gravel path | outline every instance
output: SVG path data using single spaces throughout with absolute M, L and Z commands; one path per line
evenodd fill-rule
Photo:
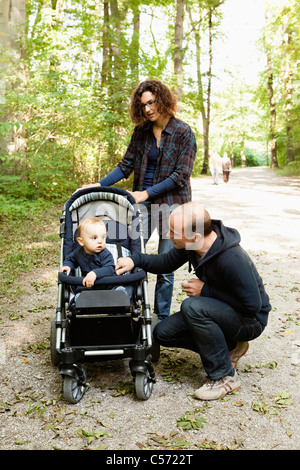
M 273 306 L 269 324 L 262 336 L 252 343 L 246 356 L 241 359 L 238 371 L 243 386 L 238 392 L 215 402 L 204 402 L 193 399 L 193 391 L 205 381 L 205 374 L 198 356 L 191 352 L 174 349 L 162 349 L 160 361 L 155 365 L 157 381 L 149 401 L 138 401 L 134 394 L 127 360 L 88 364 L 87 370 L 90 386 L 82 400 L 74 406 L 66 402 L 62 394 L 62 381 L 56 368 L 51 365 L 49 354 L 49 337 L 50 321 L 55 315 L 57 292 L 57 266 L 51 266 L 46 270 L 37 270 L 22 279 L 22 289 L 26 292 L 15 303 L 7 299 L 1 307 L 3 322 L 0 335 L 0 450 L 72 450 L 97 449 L 137 451 L 143 449 L 197 451 L 203 449 L 278 450 L 300 449 L 299 435 L 300 338 L 300 278 L 299 273 L 300 251 L 300 180 L 278 176 L 266 168 L 249 168 L 232 172 L 229 184 L 212 185 L 209 177 L 193 179 L 193 198 L 203 203 L 214 218 L 221 218 L 226 225 L 238 228 L 242 237 L 242 245 L 252 256 L 263 278 Z M 175 312 L 183 298 L 180 287 L 182 280 L 190 277 L 185 267 L 175 274 L 176 282 L 172 308 Z M 149 295 L 152 303 L 154 276 L 149 274 Z M 155 250 L 155 237 L 147 250 Z

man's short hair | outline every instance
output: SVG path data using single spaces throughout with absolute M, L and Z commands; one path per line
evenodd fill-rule
M 210 215 L 207 211 L 202 204 L 193 202 L 192 201 L 177 207 L 174 211 L 174 215 L 181 212 L 183 219 L 182 229 L 185 237 L 189 239 L 193 238 L 196 233 L 200 233 L 204 237 L 208 235 L 212 232 L 212 224 Z

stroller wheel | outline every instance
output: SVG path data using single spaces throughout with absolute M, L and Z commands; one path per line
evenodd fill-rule
M 67 374 L 64 378 L 64 395 L 65 399 L 71 403 L 77 403 L 80 401 L 84 394 L 86 389 L 86 374 L 85 370 L 81 367 L 81 374 L 83 374 L 84 378 L 84 380 L 79 379 L 78 375 L 76 374 L 75 373 L 76 377 L 68 375 Z
M 148 370 L 146 373 L 138 372 L 136 373 L 135 378 L 135 388 L 136 394 L 138 399 L 143 400 L 148 400 L 152 393 L 153 387 L 153 381 L 151 377 L 150 378 L 150 373 Z

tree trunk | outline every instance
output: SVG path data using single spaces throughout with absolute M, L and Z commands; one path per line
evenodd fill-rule
M 278 168 L 277 153 L 276 128 L 276 108 L 274 94 L 273 85 L 273 81 L 272 58 L 271 49 L 268 38 L 268 17 L 266 12 L 265 16 L 266 22 L 266 44 L 267 66 L 267 85 L 269 102 L 270 112 L 270 134 L 271 156 L 271 168 Z
M 18 39 L 19 29 L 23 35 L 26 16 L 25 0 L 1 0 L 0 5 L 0 45 L 5 49 L 11 49 L 15 51 L 17 56 L 21 57 L 22 53 Z
M 207 174 L 209 155 L 209 143 L 208 134 L 209 129 L 205 106 L 204 103 L 204 96 L 202 80 L 201 67 L 201 56 L 200 37 L 200 33 L 198 29 L 195 32 L 196 55 L 197 77 L 198 93 L 198 97 L 202 119 L 203 138 L 204 152 L 204 158 L 202 170 L 201 174 Z
M 285 54 L 284 53 L 285 60 L 285 64 L 283 76 L 285 99 L 285 114 L 286 128 L 287 148 L 286 146 L 287 154 L 287 162 L 291 162 L 294 161 L 293 131 L 291 119 L 292 101 L 293 85 L 292 87 L 293 72 L 291 66 L 291 59 L 290 55 L 291 41 L 292 41 L 291 36 L 289 29 L 289 25 L 287 24 L 287 20 L 285 20 L 284 28 L 284 32 L 283 43 Z
M 182 99 L 183 75 L 183 31 L 184 9 L 185 4 L 183 0 L 177 0 L 176 13 L 175 27 L 174 50 L 174 71 L 176 82 L 174 92 L 177 97 L 178 107 L 178 111 L 180 112 L 181 105 Z
M 134 86 L 138 83 L 139 77 L 139 56 L 140 42 L 139 38 L 140 32 L 140 13 L 138 5 L 133 5 L 133 33 L 131 43 L 131 47 L 130 64 L 132 80 Z
M 223 0 L 221 0 L 208 9 L 206 16 L 208 20 L 209 46 L 209 63 L 207 75 L 208 83 L 207 82 L 206 101 L 206 107 L 205 104 L 201 67 L 201 50 L 200 43 L 202 20 L 203 20 L 202 15 L 204 10 L 200 10 L 197 20 L 193 20 L 191 9 L 188 7 L 189 14 L 193 32 L 195 37 L 196 53 L 197 80 L 199 108 L 201 113 L 202 119 L 203 134 L 204 156 L 203 164 L 201 173 L 206 175 L 209 165 L 209 139 L 210 123 L 211 101 L 212 66 L 213 62 L 213 23 L 212 21 L 213 15 L 218 7 L 224 3 Z
M 207 97 L 207 114 L 205 122 L 204 133 L 204 146 L 205 150 L 204 159 L 202 170 L 202 174 L 207 174 L 209 163 L 209 133 L 210 127 L 211 95 L 211 91 L 212 69 L 213 56 L 212 49 L 212 11 L 210 8 L 208 22 L 209 26 L 209 67 L 208 74 Z
M 103 7 L 103 23 L 102 46 L 102 59 L 101 78 L 101 82 L 102 86 L 105 86 L 109 80 L 109 30 L 108 32 L 109 26 L 109 4 L 107 0 L 104 0 Z
M 25 29 L 24 29 L 26 18 L 25 0 L 2 0 L 0 3 L 0 48 L 4 51 L 8 51 L 12 58 L 17 62 L 20 58 L 24 58 L 25 52 L 20 45 L 21 43 L 18 39 L 20 36 L 25 34 Z M 20 129 L 17 136 L 17 132 L 8 134 L 4 137 L 0 135 L 0 152 L 7 153 L 7 147 L 9 140 L 11 143 L 11 148 L 13 153 L 17 152 L 19 148 L 16 143 L 19 139 Z M 0 106 L 6 104 L 6 88 L 5 81 L 0 79 Z M 5 61 L 3 61 L 1 65 L 1 73 L 6 69 Z M 5 72 L 8 78 L 9 75 L 9 71 Z M 2 114 L 2 120 L 6 119 Z

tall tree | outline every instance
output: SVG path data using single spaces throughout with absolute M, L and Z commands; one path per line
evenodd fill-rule
M 8 69 L 8 64 L 10 60 L 14 61 L 15 63 L 24 58 L 24 50 L 21 46 L 22 42 L 20 40 L 24 34 L 24 29 L 26 18 L 25 0 L 2 0 L 0 3 L 0 54 L 3 58 L 0 62 L 0 106 L 6 104 L 6 89 L 8 76 L 11 75 Z M 16 127 L 13 132 L 6 133 L 5 137 L 0 131 L 0 148 L 3 152 L 7 152 L 7 145 L 10 139 L 12 142 L 11 147 L 10 147 L 13 152 L 18 150 L 20 141 L 20 131 Z M 6 118 L 4 114 L 1 117 L 1 122 L 5 122 Z
M 137 84 L 139 79 L 139 63 L 140 41 L 140 9 L 139 4 L 134 2 L 132 6 L 133 22 L 133 29 L 131 42 L 130 49 L 131 49 L 130 64 L 131 73 L 133 85 Z
M 218 8 L 223 4 L 225 0 L 198 0 L 195 4 L 189 5 L 188 9 L 191 26 L 191 31 L 194 37 L 196 52 L 197 84 L 197 100 L 202 118 L 203 139 L 204 149 L 204 156 L 202 170 L 202 174 L 207 174 L 209 163 L 209 138 L 210 122 L 211 104 L 213 55 L 213 45 L 214 29 L 218 23 L 214 24 L 214 17 L 216 20 L 219 16 Z M 207 72 L 203 72 L 202 67 L 202 62 L 204 57 L 203 50 L 201 46 L 201 39 L 204 30 L 208 35 L 208 68 Z M 207 82 L 205 91 L 203 80 L 205 75 Z M 197 10 L 194 6 L 197 5 Z
M 274 168 L 278 167 L 277 154 L 276 128 L 276 107 L 274 94 L 273 83 L 273 78 L 272 55 L 272 48 L 270 43 L 269 34 L 269 22 L 268 13 L 266 9 L 265 16 L 265 45 L 267 60 L 267 87 L 269 103 L 270 113 L 270 122 L 269 126 L 270 130 L 270 136 L 271 158 L 271 167 Z
M 109 46 L 109 3 L 107 0 L 103 0 L 103 21 L 102 44 L 102 56 L 101 79 L 101 83 L 103 87 L 106 86 L 110 79 L 109 54 L 110 49 Z
M 293 83 L 294 76 L 293 55 L 293 43 L 291 27 L 287 13 L 285 12 L 283 16 L 283 42 L 282 46 L 283 50 L 283 61 L 282 68 L 284 94 L 285 109 L 286 139 L 287 161 L 290 162 L 294 161 L 293 127 L 293 124 L 291 119 L 292 107 Z
M 183 32 L 184 28 L 183 24 L 184 22 L 184 18 L 185 0 L 177 0 L 176 5 L 175 33 L 174 38 L 174 66 L 175 84 L 174 93 L 176 94 L 178 102 L 178 110 L 180 111 L 181 104 L 182 98 L 183 76 Z

